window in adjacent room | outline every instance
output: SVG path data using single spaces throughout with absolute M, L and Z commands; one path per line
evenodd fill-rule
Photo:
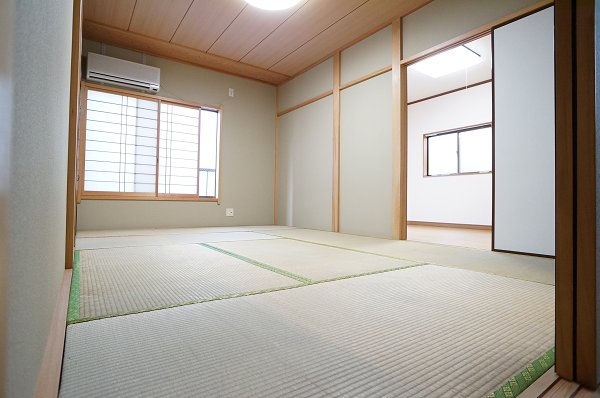
M 216 200 L 218 196 L 219 136 L 220 114 L 218 110 L 161 99 L 96 88 L 86 87 L 86 104 L 84 117 L 83 160 L 83 198 L 110 197 L 129 199 Z
M 487 173 L 492 171 L 492 131 L 491 124 L 485 124 L 455 130 L 426 134 L 424 138 L 425 154 L 425 176 L 438 176 L 479 173 Z

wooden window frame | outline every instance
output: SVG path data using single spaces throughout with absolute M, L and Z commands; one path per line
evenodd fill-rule
M 222 111 L 220 107 L 205 105 L 164 97 L 130 91 L 82 81 L 81 86 L 80 138 L 78 152 L 79 163 L 78 188 L 77 192 L 79 204 L 81 200 L 114 200 L 171 201 L 213 202 L 220 205 L 221 181 L 220 167 L 221 163 L 221 125 Z M 86 135 L 87 104 L 88 90 L 98 91 L 140 99 L 153 101 L 157 103 L 157 116 L 156 163 L 155 191 L 150 193 L 132 192 L 88 191 L 84 190 L 85 176 L 85 157 Z M 219 120 L 217 129 L 218 141 L 216 193 L 215 197 L 199 197 L 199 172 L 197 172 L 197 181 L 196 194 L 164 194 L 158 192 L 160 136 L 160 122 L 161 107 L 162 103 L 196 109 L 217 112 Z M 198 162 L 201 160 L 198 153 Z M 199 136 L 198 149 L 200 144 Z
M 487 171 L 465 172 L 460 172 L 460 133 L 487 128 L 492 128 L 492 122 L 485 123 L 458 128 L 423 134 L 423 177 L 445 177 L 454 176 L 477 175 L 491 174 L 492 170 Z M 451 134 L 457 134 L 457 173 L 438 174 L 432 175 L 429 174 L 429 151 L 428 138 L 439 136 Z

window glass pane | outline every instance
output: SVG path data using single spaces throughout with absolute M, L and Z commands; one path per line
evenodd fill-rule
M 491 127 L 486 127 L 481 129 L 459 132 L 460 163 L 459 167 L 461 173 L 476 172 L 488 172 L 492 170 L 492 131 Z
M 158 106 L 157 102 L 93 90 L 88 90 L 86 123 L 85 170 L 84 191 L 124 192 L 155 192 L 156 156 L 157 116 Z
M 453 174 L 458 172 L 457 143 L 457 137 L 455 132 L 450 134 L 446 134 L 427 137 L 428 153 L 427 161 L 428 159 L 427 175 L 438 175 Z
M 161 124 L 159 144 L 159 181 L 158 192 L 164 194 L 196 194 L 198 190 L 198 177 L 197 173 L 198 165 L 199 109 L 165 103 L 161 105 Z
M 199 181 L 199 196 L 204 197 L 217 197 L 218 176 L 217 167 L 219 148 L 219 136 L 218 132 L 219 120 L 219 113 L 215 111 L 202 109 L 201 114 L 200 143 L 200 158 Z

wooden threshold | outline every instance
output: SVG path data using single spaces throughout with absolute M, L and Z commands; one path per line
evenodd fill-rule
M 66 330 L 68 304 L 72 273 L 71 268 L 64 271 L 58 298 L 54 310 L 50 329 L 36 385 L 35 394 L 35 398 L 42 398 L 55 397 L 58 395 L 62 366 L 64 345 Z
M 438 227 L 449 228 L 470 229 L 481 230 L 491 230 L 492 229 L 491 225 L 468 224 L 452 223 L 435 222 L 417 221 L 407 221 L 407 225 L 422 226 Z

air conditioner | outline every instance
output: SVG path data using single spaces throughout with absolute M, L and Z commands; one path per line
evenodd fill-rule
M 140 90 L 154 94 L 158 92 L 160 88 L 160 69 L 155 67 L 132 62 L 102 55 L 93 53 L 88 53 L 87 58 L 87 65 L 86 80 Z

